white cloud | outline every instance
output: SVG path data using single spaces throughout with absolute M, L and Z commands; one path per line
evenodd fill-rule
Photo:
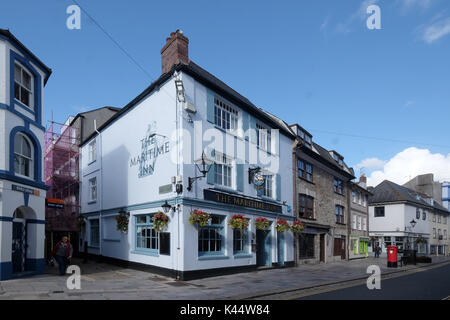
M 386 163 L 386 161 L 381 160 L 377 158 L 369 158 L 360 162 L 356 167 L 358 169 L 362 171 L 363 172 L 371 171 L 372 170 L 379 169 L 383 168 Z
M 450 34 L 450 17 L 442 18 L 434 21 L 430 24 L 419 27 L 419 31 L 421 39 L 427 43 L 430 44 Z
M 402 151 L 387 161 L 383 161 L 375 158 L 363 160 L 358 166 L 363 163 L 377 165 L 383 163 L 378 169 L 372 172 L 368 177 L 368 185 L 375 186 L 385 180 L 389 180 L 399 184 L 403 184 L 418 175 L 432 173 L 434 174 L 434 179 L 438 181 L 450 180 L 450 152 L 447 156 L 439 153 L 432 153 L 427 149 L 420 149 L 412 147 Z

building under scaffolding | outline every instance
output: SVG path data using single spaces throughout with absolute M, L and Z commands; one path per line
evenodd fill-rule
M 46 254 L 50 252 L 56 242 L 60 240 L 63 235 L 68 235 L 75 249 L 78 247 L 78 229 L 79 205 L 79 154 L 80 134 L 79 129 L 71 124 L 73 117 L 69 117 L 65 124 L 51 122 L 45 134 L 44 161 L 44 181 L 50 189 L 47 191 L 46 208 Z
M 52 121 L 45 134 L 44 161 L 44 181 L 49 188 L 46 201 L 46 251 L 47 257 L 56 242 L 60 240 L 62 236 L 68 236 L 71 240 L 75 254 L 82 245 L 78 242 L 79 236 L 78 218 L 80 213 L 79 174 L 79 146 L 95 132 L 96 126 L 100 127 L 118 112 L 119 108 L 107 106 L 77 114 L 75 117 L 70 116 L 64 124 L 57 123 Z

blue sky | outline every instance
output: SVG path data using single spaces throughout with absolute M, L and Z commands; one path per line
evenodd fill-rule
M 2 1 L 0 12 L 0 27 L 9 29 L 54 71 L 45 90 L 45 121 L 50 120 L 53 109 L 53 120 L 63 122 L 68 115 L 107 105 L 123 107 L 161 74 L 160 50 L 171 32 L 181 28 L 190 40 L 190 58 L 258 105 L 290 123 L 297 122 L 312 133 L 316 142 L 327 148 L 339 151 L 349 165 L 356 166 L 367 158 L 365 171 L 368 175 L 375 170 L 386 172 L 385 165 L 400 153 L 411 148 L 428 150 L 430 155 L 441 155 L 444 159 L 437 169 L 440 179 L 450 179 L 450 141 L 448 132 L 450 115 L 450 3 L 446 0 L 377 0 L 229 1 L 129 1 L 77 0 L 147 72 L 150 77 L 141 70 L 82 12 L 81 30 L 66 29 L 66 8 L 74 2 L 70 0 L 44 0 L 36 1 Z M 374 3 L 381 8 L 381 30 L 368 30 L 366 7 Z M 416 164 L 407 172 L 398 173 L 405 176 L 421 173 Z M 419 164 L 429 160 L 426 156 Z

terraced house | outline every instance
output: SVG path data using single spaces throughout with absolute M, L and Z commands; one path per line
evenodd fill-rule
M 449 212 L 432 198 L 425 194 L 389 181 L 385 180 L 373 189 L 369 201 L 370 236 L 375 239 L 375 243 L 380 245 L 385 253 L 388 245 L 394 245 L 398 247 L 400 252 L 405 249 L 414 249 L 420 254 L 428 255 L 445 254 L 447 249 L 448 233 L 448 218 Z
M 325 263 L 348 259 L 348 245 L 349 201 L 350 194 L 349 182 L 355 178 L 352 169 L 347 166 L 342 156 L 335 151 L 329 151 L 314 142 L 311 134 L 299 125 L 295 124 L 290 126 L 297 137 L 294 152 L 293 166 L 295 170 L 294 175 L 294 205 L 297 216 L 306 226 L 302 236 L 298 237 L 296 243 L 296 258 L 298 263 Z
M 351 197 L 349 197 L 349 209 L 350 207 L 348 228 L 349 232 L 349 259 L 365 258 L 368 257 L 369 251 L 372 251 L 369 235 L 368 199 L 369 195 L 371 194 L 367 189 L 367 179 L 365 175 L 361 175 L 359 182 L 349 182 L 349 187 L 351 191 Z
M 4 280 L 34 273 L 43 273 L 45 264 L 44 253 L 45 223 L 45 198 L 47 188 L 43 181 L 43 168 L 42 153 L 45 127 L 43 122 L 44 106 L 44 87 L 51 74 L 51 70 L 42 62 L 9 31 L 0 29 L 0 280 Z
M 82 236 L 88 244 L 89 253 L 114 262 L 140 267 L 169 275 L 179 279 L 189 279 L 211 275 L 255 269 L 259 267 L 287 266 L 294 265 L 293 236 L 290 231 L 280 232 L 275 228 L 278 218 L 293 222 L 292 147 L 295 137 L 286 124 L 258 107 L 216 77 L 190 60 L 188 53 L 189 39 L 179 30 L 168 37 L 162 51 L 162 75 L 145 90 L 94 132 L 81 146 L 81 206 L 86 225 Z M 238 215 L 248 220 L 248 229 L 233 228 L 233 217 Z M 267 230 L 256 229 L 255 221 L 262 218 L 267 224 Z M 121 232 L 116 229 L 119 220 L 128 229 Z M 203 225 L 193 220 L 200 219 L 206 215 Z M 159 229 L 161 221 L 166 225 Z

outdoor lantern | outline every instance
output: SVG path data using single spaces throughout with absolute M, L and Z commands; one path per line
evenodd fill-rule
M 203 151 L 201 158 L 194 161 L 195 164 L 197 168 L 202 174 L 202 176 L 191 178 L 193 177 L 188 177 L 188 185 L 187 190 L 191 192 L 193 182 L 198 179 L 200 179 L 206 176 L 206 175 L 210 170 L 212 166 L 213 162 L 213 160 L 212 160 L 207 157 L 206 156 L 204 152 Z
M 413 229 L 417 223 L 414 219 L 410 222 L 410 223 L 412 227 Z
M 165 213 L 167 214 L 172 208 L 172 206 L 168 204 L 167 199 L 164 204 L 161 206 L 164 212 Z

